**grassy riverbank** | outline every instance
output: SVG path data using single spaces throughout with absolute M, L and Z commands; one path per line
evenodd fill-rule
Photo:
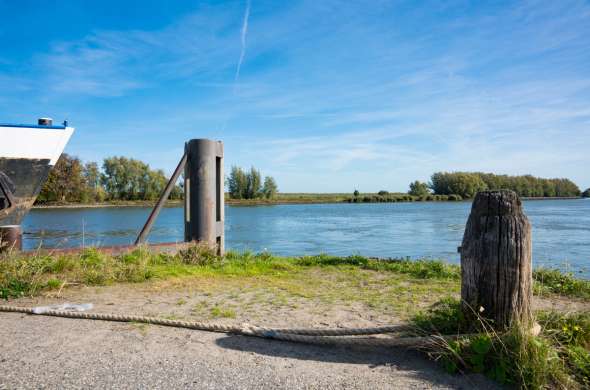
M 103 202 L 94 202 L 90 203 L 76 202 L 51 202 L 35 204 L 32 208 L 41 209 L 66 209 L 73 208 L 71 209 L 84 208 L 98 208 L 121 207 L 154 207 L 157 201 L 107 201 Z M 183 205 L 183 200 L 170 200 L 166 202 L 166 207 L 178 207 Z
M 229 205 L 247 206 L 264 205 L 295 204 L 317 204 L 340 203 L 368 203 L 430 201 L 454 201 L 461 200 L 461 197 L 431 195 L 422 197 L 418 197 L 406 194 L 390 194 L 385 196 L 374 193 L 364 193 L 356 197 L 343 193 L 283 193 L 271 199 L 262 198 L 254 199 L 233 199 L 226 197 L 225 203 Z M 33 208 L 92 208 L 117 207 L 153 207 L 157 201 L 105 201 L 107 202 L 87 203 L 61 202 L 53 202 L 40 204 L 36 204 Z M 166 202 L 166 207 L 176 207 L 184 205 L 182 200 L 172 200 Z
M 387 275 L 396 274 L 423 281 L 434 280 L 445 280 L 458 286 L 460 279 L 460 267 L 440 260 L 374 259 L 360 256 L 340 257 L 324 255 L 297 257 L 280 257 L 265 253 L 261 254 L 229 252 L 223 257 L 219 257 L 200 247 L 194 246 L 174 254 L 153 252 L 146 248 L 140 248 L 121 255 L 110 255 L 89 247 L 78 254 L 53 254 L 49 252 L 39 252 L 34 254 L 18 252 L 0 255 L 0 299 L 35 294 L 58 286 L 71 284 L 100 285 L 119 282 L 141 282 L 156 278 L 163 278 L 206 275 L 219 275 L 241 277 L 273 276 L 285 278 L 307 269 L 323 269 L 329 267 L 353 274 L 357 271 L 383 272 Z M 556 269 L 538 268 L 533 271 L 535 295 L 557 295 L 590 301 L 590 281 L 575 278 L 572 274 L 565 274 Z
M 310 204 L 333 203 L 383 203 L 406 202 L 435 201 L 459 201 L 463 199 L 459 196 L 453 195 L 449 196 L 445 195 L 434 195 L 416 196 L 403 193 L 360 193 L 355 195 L 348 193 L 280 193 L 271 199 L 236 199 L 226 198 L 226 203 L 233 205 L 261 205 L 284 204 Z
M 182 285 L 197 286 L 207 298 L 195 304 L 191 312 L 199 318 L 238 320 L 245 312 L 254 317 L 261 305 L 279 310 L 294 310 L 298 307 L 354 307 L 363 312 L 412 323 L 419 329 L 444 333 L 457 332 L 461 325 L 461 317 L 457 309 L 460 284 L 460 268 L 441 261 L 377 260 L 359 256 L 339 257 L 324 255 L 289 258 L 273 256 L 269 254 L 230 253 L 221 258 L 200 247 L 191 247 L 176 254 L 154 253 L 144 248 L 114 257 L 90 248 L 78 254 L 53 255 L 49 253 L 3 255 L 0 261 L 0 297 L 11 300 L 34 295 L 59 296 L 63 291 L 82 286 L 98 286 L 123 283 L 131 286 L 152 285 L 161 292 Z M 535 303 L 538 310 L 550 308 L 554 311 L 537 311 L 538 319 L 544 327 L 540 336 L 520 336 L 516 333 L 498 336 L 484 333 L 483 339 L 467 337 L 456 344 L 443 344 L 429 352 L 451 370 L 482 371 L 499 381 L 535 387 L 566 383 L 569 388 L 582 387 L 590 369 L 589 345 L 590 323 L 586 311 L 590 306 L 590 283 L 553 270 L 535 270 Z M 177 304 L 181 306 L 186 303 L 186 298 L 179 298 Z M 481 367 L 495 367 L 494 372 L 488 372 Z M 568 315 L 573 309 L 579 313 Z M 508 361 L 517 365 L 506 366 Z
M 269 199 L 262 198 L 258 199 L 232 199 L 226 196 L 225 203 L 229 205 L 251 206 L 258 205 L 301 204 L 353 203 L 383 203 L 406 202 L 444 202 L 449 201 L 453 202 L 462 200 L 469 201 L 471 199 L 463 199 L 459 196 L 453 195 L 435 195 L 417 196 L 401 193 L 390 193 L 386 194 L 370 193 L 361 193 L 356 197 L 348 193 L 278 193 L 275 198 Z M 87 203 L 59 202 L 36 204 L 33 208 L 92 208 L 115 207 L 153 207 L 157 201 L 105 201 L 107 202 Z M 547 200 L 580 199 L 576 197 L 560 197 L 540 198 L 523 198 L 523 200 Z M 182 200 L 170 200 L 166 202 L 166 207 L 176 207 L 184 205 Z
M 271 199 L 262 198 L 254 199 L 232 199 L 226 194 L 225 200 L 226 204 L 233 205 L 262 205 L 285 204 L 333 203 L 339 203 L 346 202 L 351 198 L 351 194 L 343 193 L 280 193 Z M 157 201 L 104 201 L 106 202 L 87 203 L 65 202 L 55 202 L 36 204 L 34 208 L 73 208 L 114 207 L 137 206 L 153 207 Z M 165 204 L 170 207 L 179 206 L 183 204 L 183 200 L 169 200 Z M 375 195 L 373 194 L 362 194 L 365 195 Z

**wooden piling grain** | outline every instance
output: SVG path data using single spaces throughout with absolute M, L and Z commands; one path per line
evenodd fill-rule
M 493 325 L 499 329 L 507 328 L 515 321 L 526 325 L 531 322 L 532 277 L 532 260 L 531 225 L 523 211 L 521 201 L 515 192 L 506 190 L 480 192 L 475 197 L 465 231 L 461 248 L 461 273 L 462 277 L 461 292 L 463 311 L 467 318 L 472 318 L 477 314 L 491 320 Z

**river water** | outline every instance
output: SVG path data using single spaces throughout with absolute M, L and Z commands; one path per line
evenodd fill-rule
M 332 204 L 281 205 L 267 206 L 226 206 L 226 248 L 236 250 L 269 251 L 275 254 L 296 256 L 307 254 L 327 253 L 337 255 L 361 254 L 367 256 L 385 257 L 436 258 L 458 263 L 459 259 L 457 248 L 461 242 L 471 202 L 419 202 L 418 203 Z M 24 221 L 24 248 L 31 249 L 38 247 L 73 247 L 78 246 L 131 244 L 151 209 L 144 207 L 108 207 L 110 208 L 46 209 L 33 209 Z M 524 201 L 524 207 L 533 227 L 533 251 L 534 265 L 554 266 L 590 278 L 590 200 L 546 200 Z M 166 242 L 183 241 L 183 211 L 181 207 L 163 209 L 149 238 L 149 242 Z

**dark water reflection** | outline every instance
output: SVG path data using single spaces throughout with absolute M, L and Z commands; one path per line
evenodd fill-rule
M 460 243 L 470 207 L 469 202 L 447 203 L 429 203 L 284 205 L 245 207 L 226 207 L 226 245 L 229 249 L 261 251 L 265 250 L 282 255 L 316 254 L 322 252 L 338 255 L 358 254 L 382 257 L 440 258 L 455 262 L 459 260 L 456 248 Z M 132 243 L 138 231 L 145 221 L 151 209 L 142 207 L 123 207 L 119 208 L 57 209 L 33 209 L 24 222 L 24 247 L 31 249 L 41 245 L 45 247 L 69 247 L 85 245 L 111 245 Z M 533 224 L 533 254 L 535 265 L 550 265 L 578 272 L 590 277 L 587 267 L 590 260 L 590 200 L 544 200 L 525 202 L 525 211 Z M 178 207 L 163 210 L 149 238 L 150 242 L 168 242 L 181 241 L 183 236 L 183 210 Z

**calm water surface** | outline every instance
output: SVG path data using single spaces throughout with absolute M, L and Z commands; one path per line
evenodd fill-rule
M 296 255 L 326 253 L 338 255 L 358 254 L 381 257 L 441 258 L 453 262 L 460 261 L 456 249 L 460 245 L 471 202 L 442 203 L 421 203 L 337 204 L 287 205 L 245 207 L 226 206 L 226 245 L 228 249 L 260 251 L 266 250 L 279 255 Z M 55 209 L 33 209 L 23 224 L 25 248 L 30 249 L 40 246 L 49 247 L 69 247 L 85 245 L 106 245 L 131 244 L 151 209 L 142 207 L 123 207 L 119 208 Z M 540 200 L 524 202 L 525 211 L 533 225 L 533 255 L 535 266 L 548 265 L 581 273 L 585 278 L 590 276 L 590 200 Z M 183 241 L 183 210 L 179 207 L 163 209 L 149 239 L 150 242 L 166 242 Z

